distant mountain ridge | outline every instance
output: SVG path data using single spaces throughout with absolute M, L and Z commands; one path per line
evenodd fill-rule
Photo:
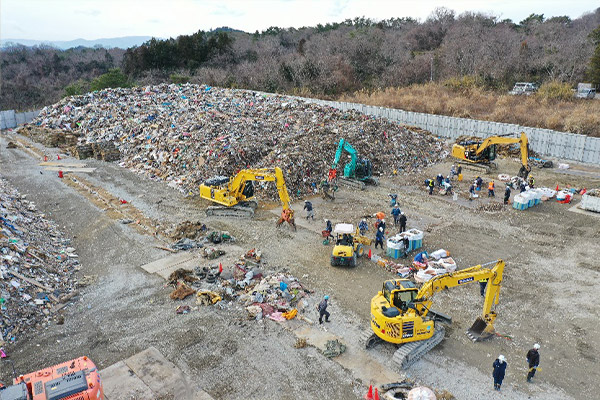
M 106 48 L 119 48 L 126 49 L 135 46 L 139 46 L 152 38 L 152 36 L 125 36 L 127 37 L 107 38 L 103 38 L 91 40 L 81 39 L 77 39 L 66 41 L 28 40 L 30 39 L 4 39 L 0 40 L 0 47 L 6 47 L 11 44 L 19 44 L 27 46 L 33 46 L 42 44 L 51 46 L 63 50 L 80 46 L 87 47 L 91 47 L 100 46 Z

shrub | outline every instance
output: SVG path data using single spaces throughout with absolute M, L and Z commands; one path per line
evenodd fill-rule
M 169 81 L 170 79 L 171 83 L 178 84 L 184 84 L 190 82 L 191 78 L 190 76 L 182 75 L 174 73 L 169 76 Z
M 545 83 L 541 86 L 536 94 L 537 98 L 548 100 L 568 100 L 573 99 L 574 94 L 569 84 L 557 81 L 552 81 Z
M 66 97 L 80 95 L 84 94 L 85 93 L 89 90 L 89 82 L 86 81 L 82 79 L 80 79 L 68 85 L 64 88 L 65 95 L 63 96 Z
M 92 91 L 105 89 L 106 88 L 115 88 L 120 87 L 125 88 L 133 86 L 129 81 L 128 77 L 124 74 L 123 74 L 119 68 L 115 68 L 104 74 L 92 80 L 90 87 Z

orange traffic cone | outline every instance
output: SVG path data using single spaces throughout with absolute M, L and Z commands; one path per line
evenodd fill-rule
M 57 155 L 57 160 L 61 160 L 61 159 L 60 155 Z
M 369 249 L 368 256 L 369 259 L 371 259 L 372 255 L 372 251 L 373 250 Z
M 373 393 L 373 388 L 371 384 L 369 387 L 368 393 L 365 395 L 364 399 L 367 400 L 374 400 Z
M 559 188 L 559 186 L 557 183 L 556 189 L 557 193 L 560 189 Z
M 380 398 L 378 394 L 378 390 L 376 387 L 375 390 L 373 400 L 380 400 Z

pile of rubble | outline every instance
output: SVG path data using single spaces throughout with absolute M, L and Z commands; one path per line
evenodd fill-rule
M 213 267 L 197 267 L 194 271 L 182 269 L 175 270 L 169 278 L 169 283 L 175 286 L 169 297 L 174 300 L 183 300 L 196 293 L 196 304 L 203 306 L 216 304 L 223 300 L 234 301 L 242 305 L 246 310 L 250 319 L 270 318 L 276 321 L 283 321 L 295 318 L 302 311 L 308 306 L 307 296 L 312 292 L 304 287 L 296 278 L 289 274 L 279 273 L 264 274 L 262 269 L 261 252 L 255 249 L 247 251 L 232 267 L 224 267 L 220 264 Z
M 55 224 L 45 219 L 43 214 L 36 210 L 35 205 L 22 196 L 4 180 L 0 178 L 0 304 L 2 317 L 0 321 L 0 345 L 4 342 L 15 342 L 22 335 L 32 328 L 40 328 L 51 320 L 54 311 L 58 310 L 77 293 L 74 272 L 79 269 L 78 256 Z
M 216 88 L 191 84 L 181 85 L 161 85 L 142 88 L 109 89 L 84 95 L 65 98 L 60 102 L 44 108 L 32 124 L 50 129 L 53 136 L 58 128 L 66 135 L 76 135 L 80 144 L 113 141 L 119 149 L 122 159 L 121 165 L 142 173 L 153 179 L 164 180 L 186 193 L 197 193 L 199 183 L 215 175 L 231 175 L 243 168 L 282 167 L 291 193 L 294 197 L 315 191 L 320 181 L 324 179 L 333 160 L 339 138 L 345 138 L 358 152 L 359 156 L 371 159 L 376 174 L 390 174 L 394 171 L 416 171 L 438 161 L 446 155 L 441 142 L 431 135 L 413 131 L 385 119 L 370 117 L 355 111 L 345 111 L 308 103 L 298 99 L 243 90 Z M 270 184 L 268 192 L 270 198 L 278 199 L 275 186 Z

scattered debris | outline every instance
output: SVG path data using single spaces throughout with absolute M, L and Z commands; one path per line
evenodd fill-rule
M 306 338 L 297 338 L 296 343 L 295 341 L 294 347 L 298 349 L 307 347 L 308 344 Z
M 170 298 L 174 300 L 183 300 L 189 296 L 197 292 L 185 284 L 184 283 L 180 283 L 176 289 L 170 294 Z
M 505 210 L 506 208 L 502 203 L 496 202 L 489 202 L 491 203 L 483 204 L 479 205 L 476 210 L 478 211 L 493 212 L 500 212 Z
M 189 305 L 179 305 L 181 306 L 177 306 L 175 311 L 176 311 L 177 314 L 188 314 L 191 310 L 191 309 Z
M 172 249 L 177 250 L 183 251 L 188 250 L 195 248 L 199 248 L 203 247 L 203 243 L 187 238 L 182 238 L 176 242 L 171 245 Z
M 6 180 L 0 178 L 0 306 L 2 318 L 0 320 L 0 343 L 17 341 L 19 337 L 35 329 L 41 329 L 51 321 L 51 314 L 61 308 L 77 294 L 77 282 L 74 274 L 79 268 L 78 256 L 68 240 L 53 222 L 45 219 L 32 203 L 10 186 Z
M 180 240 L 185 238 L 189 239 L 194 240 L 204 235 L 207 230 L 206 225 L 200 222 L 192 222 L 188 220 L 181 223 L 171 230 L 167 231 L 166 235 L 175 240 Z
M 325 357 L 330 358 L 332 358 L 340 355 L 345 352 L 346 348 L 346 345 L 342 343 L 337 339 L 333 339 L 335 340 L 328 340 L 326 344 L 326 348 L 322 353 Z
M 6 147 L 8 149 L 13 149 L 17 148 L 17 147 L 16 143 L 15 143 L 11 141 L 9 141 Z
M 195 281 L 199 279 L 192 274 L 194 273 L 190 270 L 188 270 L 181 268 L 179 268 L 170 274 L 169 277 L 168 282 L 172 284 L 176 284 L 179 280 L 190 283 Z
M 207 290 L 200 290 L 202 291 L 198 291 L 197 296 L 197 301 L 196 299 L 197 304 L 206 306 L 211 305 L 213 305 L 222 300 L 221 296 L 215 292 Z

